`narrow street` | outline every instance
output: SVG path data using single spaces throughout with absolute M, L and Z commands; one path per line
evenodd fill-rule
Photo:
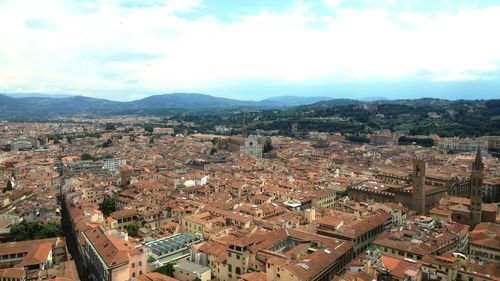
M 71 227 L 71 222 L 70 217 L 68 211 L 64 202 L 62 187 L 64 183 L 64 178 L 62 182 L 58 188 L 59 192 L 57 199 L 61 206 L 61 213 L 62 221 L 61 219 L 62 228 L 66 235 L 66 240 L 67 246 L 69 253 L 74 261 L 78 272 L 79 277 L 81 281 L 90 281 L 83 265 L 83 261 L 80 256 L 78 252 L 78 242 L 77 237 L 74 236 Z

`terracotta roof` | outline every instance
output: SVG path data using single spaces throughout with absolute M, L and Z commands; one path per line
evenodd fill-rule
M 77 281 L 80 279 L 75 279 L 67 277 L 55 277 L 49 280 L 52 281 Z
M 418 271 L 420 267 L 420 263 L 414 263 L 406 261 L 399 256 L 391 254 L 385 253 L 381 255 L 381 267 L 388 269 L 390 274 L 398 278 L 399 281 L 405 279 L 405 274 L 409 270 Z
M 90 242 L 101 258 L 105 262 L 108 267 L 111 267 L 125 263 L 129 262 L 129 252 L 133 250 L 132 242 L 123 240 L 105 232 L 101 226 L 97 228 L 88 230 L 84 232 L 84 234 Z
M 264 272 L 254 272 L 250 273 L 247 273 L 239 276 L 237 280 L 238 281 L 266 281 L 266 273 Z
M 344 224 L 339 227 L 335 230 L 325 229 L 322 226 L 318 227 L 318 230 L 331 232 L 343 237 L 351 239 L 357 237 L 382 225 L 383 226 L 392 216 L 384 211 L 377 211 L 376 213 L 368 215 L 362 216 L 359 218 L 355 218 L 343 220 Z M 323 217 L 319 222 L 321 225 L 323 219 L 329 217 Z
M 140 215 L 136 209 L 121 209 L 110 214 L 110 217 L 117 219 L 129 217 Z
M 478 245 L 482 247 L 486 247 L 498 250 L 500 250 L 500 225 L 493 223 L 488 222 L 486 223 L 482 223 L 478 224 L 470 234 L 469 239 L 469 244 Z
M 173 278 L 156 272 L 153 272 L 149 273 L 143 274 L 138 277 L 138 281 L 178 281 L 178 279 Z
M 422 256 L 431 254 L 437 251 L 442 251 L 453 245 L 457 240 L 459 235 L 465 235 L 470 226 L 457 223 L 444 223 L 442 229 L 436 230 L 429 236 L 422 236 L 423 229 L 416 225 L 408 225 L 402 230 L 396 228 L 398 227 L 393 228 L 393 231 L 386 231 L 380 234 L 373 242 L 374 245 L 381 246 L 412 253 Z
M 12 278 L 21 279 L 25 276 L 25 272 L 24 268 L 20 267 L 13 267 L 15 268 L 10 268 L 0 269 L 0 278 Z
M 25 253 L 24 258 L 19 263 L 20 266 L 38 265 L 44 263 L 50 255 L 53 248 L 61 246 L 60 241 L 64 243 L 64 239 L 60 238 L 48 238 L 50 239 L 32 240 L 16 242 L 2 243 L 0 245 L 0 255 L 7 255 L 21 253 Z

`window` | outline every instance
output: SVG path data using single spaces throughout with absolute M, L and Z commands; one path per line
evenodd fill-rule
M 241 274 L 241 270 L 240 267 L 236 267 L 236 274 L 240 275 Z
M 135 268 L 135 263 L 132 263 L 132 268 Z
M 139 263 L 139 266 L 142 266 L 142 261 L 139 261 L 138 265 Z

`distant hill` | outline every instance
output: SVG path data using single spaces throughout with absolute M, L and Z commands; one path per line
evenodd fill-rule
M 273 97 L 265 99 L 261 102 L 275 102 L 280 104 L 284 106 L 295 106 L 311 104 L 323 101 L 331 100 L 332 98 L 331 97 L 317 96 L 310 97 L 302 96 L 276 96 L 278 97 Z
M 5 95 L 0 95 L 0 118 L 5 119 L 30 118 L 38 118 L 60 116 L 96 114 L 110 110 L 115 110 L 120 109 L 122 103 L 101 99 L 90 98 L 81 96 L 74 96 L 62 98 L 38 97 L 13 98 Z
M 324 101 L 320 101 L 315 103 L 299 106 L 299 108 L 310 109 L 308 108 L 327 107 L 331 107 L 342 106 L 359 104 L 363 103 L 362 101 L 351 99 L 331 99 Z
M 370 102 L 362 102 L 354 100 L 332 100 L 296 107 L 288 116 L 296 115 L 302 117 L 298 122 L 301 128 L 322 131 L 340 131 L 345 133 L 356 134 L 370 133 L 382 129 L 389 129 L 393 131 L 407 132 L 412 135 L 422 135 L 437 134 L 441 136 L 457 136 L 464 137 L 469 136 L 500 135 L 500 100 L 450 100 L 430 98 L 423 98 L 419 99 L 381 100 Z M 280 122 L 278 126 L 287 128 L 291 126 L 291 121 L 286 124 Z M 274 129 L 273 124 L 268 124 L 266 129 Z
M 304 131 L 341 132 L 359 138 L 360 135 L 372 133 L 381 129 L 406 132 L 412 135 L 421 135 L 438 134 L 442 136 L 462 136 L 500 135 L 500 100 L 452 100 L 425 98 L 417 99 L 362 101 L 351 99 L 335 99 L 321 100 L 322 97 L 309 98 L 301 97 L 280 97 L 257 101 L 246 101 L 215 97 L 201 94 L 183 94 L 178 93 L 151 96 L 140 100 L 128 102 L 122 102 L 79 96 L 58 98 L 44 97 L 33 97 L 15 98 L 0 94 L 0 120 L 36 120 L 66 116 L 91 116 L 136 115 L 168 116 L 182 120 L 187 116 L 198 124 L 204 124 L 200 131 L 210 133 L 215 125 L 220 125 L 222 118 L 225 125 L 236 128 L 247 121 L 247 129 L 278 130 L 284 134 L 290 131 L 292 124 L 296 123 Z M 250 109 L 250 116 L 241 113 L 243 109 Z M 309 104 L 317 98 L 321 101 Z
M 63 94 L 59 94 L 39 93 L 5 93 L 4 95 L 15 98 L 26 98 L 31 97 L 50 98 L 65 98 L 73 96 L 73 95 Z
M 310 103 L 319 100 L 327 98 L 323 97 L 279 97 L 275 99 L 268 99 L 260 101 L 247 101 L 216 97 L 208 95 L 192 93 L 176 93 L 172 94 L 155 95 L 143 99 L 127 102 L 122 102 L 79 96 L 65 96 L 52 97 L 39 94 L 33 95 L 25 94 L 30 97 L 17 97 L 19 94 L 0 94 L 0 119 L 38 118 L 62 116 L 87 115 L 141 114 L 153 114 L 170 109 L 175 111 L 184 110 L 221 109 L 244 108 L 279 108 Z
M 225 98 L 216 97 L 202 94 L 186 93 L 172 93 L 174 94 L 153 95 L 140 100 L 129 102 L 132 107 L 143 108 L 227 108 L 256 105 L 256 102 L 248 101 L 243 101 Z

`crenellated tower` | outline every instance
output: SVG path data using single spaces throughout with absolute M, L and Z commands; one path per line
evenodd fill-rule
M 412 176 L 413 185 L 412 204 L 413 208 L 418 214 L 422 215 L 426 215 L 425 200 L 425 176 L 426 162 L 421 158 L 415 157 L 413 160 L 413 178 Z
M 483 172 L 484 166 L 479 148 L 478 148 L 475 159 L 472 165 L 472 169 L 470 178 L 471 184 L 470 200 L 471 202 L 470 207 L 471 215 L 471 219 L 470 221 L 471 227 L 475 227 L 477 224 L 481 223 L 481 212 L 483 187 L 483 179 L 484 177 Z

